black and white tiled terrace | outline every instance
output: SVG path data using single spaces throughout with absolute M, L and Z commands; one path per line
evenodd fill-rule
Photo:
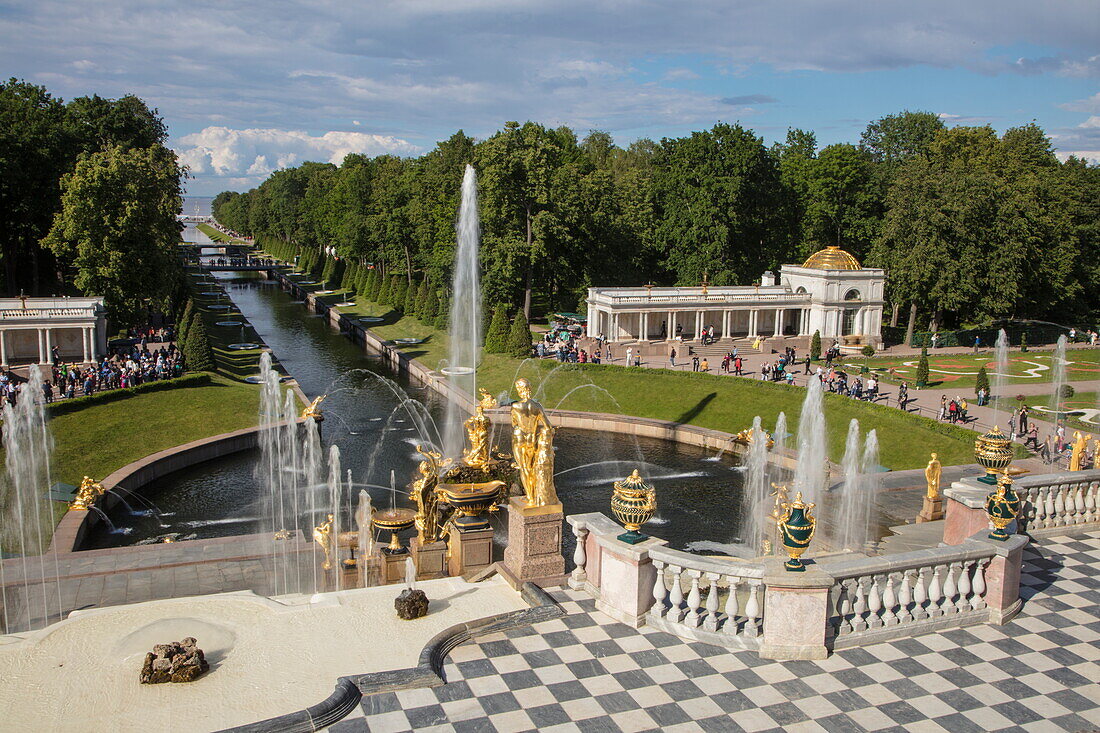
M 1080 538 L 1051 538 L 1027 548 L 1022 581 L 1025 604 L 1021 614 L 1008 625 L 971 627 L 838 652 L 823 661 L 776 662 L 760 659 L 755 652 L 733 652 L 647 629 L 635 630 L 601 615 L 584 593 L 557 589 L 553 594 L 566 610 L 566 617 L 479 640 L 454 649 L 446 666 L 446 686 L 367 696 L 358 711 L 329 729 L 333 731 L 585 731 L 883 731 L 1094 731 L 1100 729 L 1100 532 Z

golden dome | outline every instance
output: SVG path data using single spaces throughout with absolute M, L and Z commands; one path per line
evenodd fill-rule
M 801 267 L 826 270 L 862 270 L 861 264 L 854 256 L 836 246 L 827 246 L 827 247 L 811 255 Z

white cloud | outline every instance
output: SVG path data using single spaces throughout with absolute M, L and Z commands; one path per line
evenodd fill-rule
M 676 67 L 668 70 L 663 76 L 663 79 L 667 81 L 679 81 L 700 79 L 700 75 L 691 69 L 684 67 Z
M 1083 99 L 1077 100 L 1059 105 L 1060 108 L 1071 111 L 1088 113 L 1095 112 L 1100 112 L 1100 93 L 1096 93 L 1090 97 Z
M 252 178 L 266 176 L 275 170 L 296 165 L 304 161 L 320 161 L 338 164 L 350 153 L 376 155 L 385 153 L 410 154 L 418 152 L 420 148 L 400 138 L 357 132 L 331 131 L 315 136 L 301 130 L 259 129 L 234 129 L 212 125 L 197 133 L 183 136 L 175 149 L 180 159 L 193 173 Z

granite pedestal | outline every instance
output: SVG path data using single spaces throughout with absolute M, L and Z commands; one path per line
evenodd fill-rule
M 781 560 L 768 560 L 763 581 L 767 589 L 764 606 L 763 636 L 759 652 L 762 658 L 781 660 L 827 659 L 828 650 L 825 644 L 825 634 L 829 612 L 829 593 L 834 581 L 830 575 L 811 565 L 801 572 L 785 571 Z
M 410 544 L 417 570 L 417 580 L 428 580 L 441 578 L 446 576 L 446 565 L 447 543 L 441 540 L 429 543 L 421 544 L 419 537 L 414 537 Z
M 451 577 L 459 577 L 475 573 L 489 566 L 492 562 L 492 548 L 493 531 L 490 527 L 486 529 L 461 531 L 456 529 L 450 532 L 447 545 L 448 550 L 447 571 Z
M 524 497 L 512 497 L 508 505 L 509 521 L 508 544 L 504 554 L 503 575 L 516 588 L 524 582 L 531 582 L 542 587 L 564 585 L 566 576 L 562 545 L 563 508 L 560 503 L 536 507 L 528 507 Z
M 932 499 L 926 495 L 923 500 L 923 506 L 921 511 L 916 518 L 916 523 L 921 523 L 942 520 L 944 517 L 943 500 L 942 496 Z

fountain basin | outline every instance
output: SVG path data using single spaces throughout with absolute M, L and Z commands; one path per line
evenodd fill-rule
M 346 301 L 335 304 L 338 307 L 352 307 L 357 304 L 353 301 Z
M 262 348 L 261 344 L 243 342 L 241 343 L 228 344 L 227 348 L 234 351 L 253 350 Z
M 374 324 L 383 323 L 385 319 L 381 317 L 371 316 L 361 317 L 358 319 L 360 323 L 365 324 Z
M 457 366 L 455 367 L 444 367 L 439 370 L 441 373 L 447 376 L 462 376 L 469 375 L 474 373 L 474 369 L 470 367 L 465 367 Z
M 401 345 L 416 345 L 424 343 L 427 340 L 423 338 L 401 338 L 397 339 L 393 339 L 393 343 Z
M 221 291 L 207 291 L 199 293 L 200 295 L 210 297 L 219 297 L 225 294 Z
M 230 307 L 229 305 L 221 304 L 215 304 L 213 305 L 209 305 L 203 306 L 205 309 L 213 311 L 228 311 Z
M 243 322 L 234 320 L 227 320 L 225 321 L 218 321 L 215 325 L 222 327 L 235 327 L 242 326 L 245 324 Z

